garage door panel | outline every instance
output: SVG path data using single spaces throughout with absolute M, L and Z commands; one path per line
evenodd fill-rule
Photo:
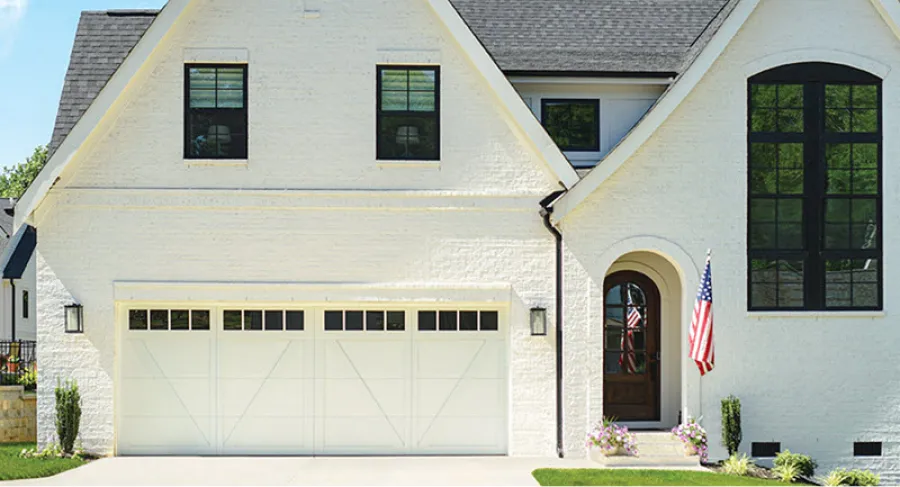
M 452 378 L 457 378 L 467 374 L 486 345 L 485 340 L 467 340 L 465 341 L 423 341 L 417 343 L 416 364 L 416 377 L 429 379 Z
M 430 379 L 418 381 L 416 398 L 417 416 L 448 416 L 478 418 L 482 417 L 502 415 L 505 410 L 505 391 L 503 381 L 494 379 L 464 379 L 460 380 L 442 379 Z
M 210 381 L 206 379 L 133 379 L 121 382 L 122 394 L 119 406 L 121 413 L 125 416 L 157 416 L 177 414 L 184 414 L 195 417 L 208 416 L 214 414 L 210 397 Z
M 359 330 L 358 312 L 343 311 L 343 329 L 325 330 L 325 308 L 307 308 L 305 330 L 300 330 L 297 321 L 266 321 L 279 313 L 258 305 L 245 312 L 238 330 L 225 330 L 224 312 L 239 308 L 211 308 L 201 328 L 189 330 L 129 330 L 127 322 L 121 336 L 117 377 L 117 437 L 119 454 L 337 455 L 426 454 L 504 454 L 507 448 L 507 377 L 506 338 L 496 310 L 479 313 L 478 329 L 473 328 L 472 311 L 457 313 L 457 329 L 448 328 L 445 318 L 454 314 L 395 307 L 393 313 L 364 310 L 363 332 Z M 443 320 L 434 332 L 414 318 L 422 314 Z M 268 325 L 285 327 L 267 331 Z M 262 308 L 263 325 L 257 321 Z
M 219 382 L 219 403 L 221 407 L 221 414 L 228 416 L 240 416 L 244 415 L 257 416 L 283 416 L 288 412 L 295 414 L 312 414 L 307 402 L 313 383 L 313 379 L 228 379 Z
M 286 378 L 301 378 L 313 376 L 311 353 L 302 341 L 279 340 L 261 341 L 255 337 L 250 337 L 245 334 L 239 334 L 237 338 L 229 337 L 221 341 L 219 347 L 219 354 L 222 359 L 219 364 L 219 377 L 224 379 L 239 378 L 267 378 L 275 376 Z
M 329 416 L 352 417 L 409 416 L 410 404 L 408 389 L 408 381 L 404 379 L 332 379 L 325 381 L 321 381 L 324 391 L 324 412 Z
M 178 416 L 168 416 L 146 417 L 124 416 L 121 421 L 118 433 L 120 438 L 119 447 L 121 453 L 132 454 L 202 454 L 215 452 L 213 425 L 216 418 L 212 416 L 189 418 Z
M 308 454 L 314 452 L 314 446 L 312 425 L 309 419 L 293 415 L 289 416 L 281 416 L 257 417 L 241 417 L 225 416 L 220 419 L 223 453 L 237 454 L 248 453 Z
M 322 450 L 323 454 L 386 453 L 405 453 L 408 447 L 407 442 L 409 430 L 409 416 L 389 417 L 372 417 L 362 423 L 359 417 L 346 418 L 329 416 L 324 419 L 321 433 L 323 441 Z
M 435 419 L 418 417 L 415 422 L 416 447 L 424 453 L 460 454 L 465 453 L 491 453 L 500 454 L 505 453 L 505 423 L 502 417 L 487 417 L 475 419 L 466 417 L 462 418 L 444 416 Z
M 182 342 L 153 337 L 127 339 L 123 344 L 122 357 L 122 378 L 150 377 L 190 377 L 205 378 L 209 377 L 209 373 L 211 354 L 211 344 L 209 338 L 205 337 L 199 340 L 193 337 L 183 336 L 188 339 Z
M 468 368 L 465 373 L 465 378 L 478 379 L 493 379 L 504 378 L 506 375 L 506 365 L 505 346 L 504 342 L 493 340 L 489 340 L 484 342 L 485 343 Z
M 410 344 L 406 342 L 400 342 L 381 340 L 368 341 L 347 339 L 339 340 L 324 340 L 323 347 L 325 363 L 324 379 L 346 379 L 350 378 L 383 379 L 403 378 L 408 375 L 409 365 Z

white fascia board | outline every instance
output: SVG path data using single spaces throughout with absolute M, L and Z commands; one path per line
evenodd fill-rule
M 534 145 L 534 149 L 541 155 L 560 182 L 567 188 L 573 188 L 579 180 L 578 174 L 522 99 L 484 47 L 448 0 L 427 0 L 432 8 L 499 98 L 501 102 L 524 133 L 525 137 Z
M 871 0 L 871 2 L 895 35 L 900 39 L 900 3 L 896 0 Z
M 565 85 L 636 85 L 667 86 L 672 84 L 676 78 L 663 77 L 655 78 L 634 78 L 612 77 L 585 77 L 563 76 L 509 76 L 508 79 L 514 85 L 528 84 Z
M 78 152 L 125 91 L 135 76 L 191 2 L 191 0 L 169 0 L 140 40 L 55 152 L 44 168 L 17 204 L 15 223 L 16 228 L 29 219 L 47 195 L 65 169 L 72 163 Z
M 552 219 L 554 223 L 559 223 L 584 201 L 628 161 L 652 136 L 674 112 L 696 87 L 733 39 L 759 4 L 760 0 L 742 0 L 735 8 L 708 44 L 685 72 L 670 88 L 644 118 L 601 163 L 555 204 Z

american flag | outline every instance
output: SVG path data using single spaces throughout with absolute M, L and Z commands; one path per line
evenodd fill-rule
M 637 368 L 636 360 L 634 331 L 639 328 L 641 320 L 641 315 L 633 301 L 630 289 L 627 292 L 627 302 L 626 331 L 623 335 L 622 342 L 623 355 L 620 359 L 620 364 L 623 368 L 625 373 L 634 374 Z
M 711 260 L 708 255 L 704 274 L 695 305 L 690 333 L 690 358 L 694 360 L 698 367 L 702 376 L 712 371 L 715 365 L 715 353 L 713 329 L 712 291 L 711 270 Z

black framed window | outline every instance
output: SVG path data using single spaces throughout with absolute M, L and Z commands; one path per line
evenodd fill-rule
M 749 80 L 748 165 L 749 200 L 748 205 L 748 305 L 750 310 L 879 310 L 883 308 L 882 287 L 882 84 L 881 79 L 857 69 L 828 63 L 804 63 L 784 66 L 757 75 Z
M 541 112 L 542 124 L 562 151 L 569 152 L 600 152 L 600 104 L 598 99 L 543 99 L 541 103 Z
M 191 64 L 185 66 L 185 159 L 246 159 L 248 155 L 248 65 L 203 65 Z
M 22 292 L 22 319 L 28 319 L 30 310 L 29 301 L 29 291 L 26 290 Z
M 377 160 L 405 160 L 436 161 L 440 159 L 440 67 L 406 66 L 377 66 Z

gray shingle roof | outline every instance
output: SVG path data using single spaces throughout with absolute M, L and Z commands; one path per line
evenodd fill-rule
M 682 72 L 731 11 L 738 0 L 450 0 L 501 68 L 507 72 L 609 72 L 641 74 L 654 73 L 677 74 Z M 83 11 L 78 28 L 50 146 L 51 155 L 56 150 L 155 19 L 158 10 Z
M 681 73 L 688 52 L 730 0 L 450 0 L 504 71 L 535 71 L 653 73 Z
M 49 149 L 51 153 L 56 150 L 136 44 L 156 17 L 157 10 L 131 10 L 127 11 L 83 11 L 77 30 L 68 70 L 66 76 L 55 125 Z

